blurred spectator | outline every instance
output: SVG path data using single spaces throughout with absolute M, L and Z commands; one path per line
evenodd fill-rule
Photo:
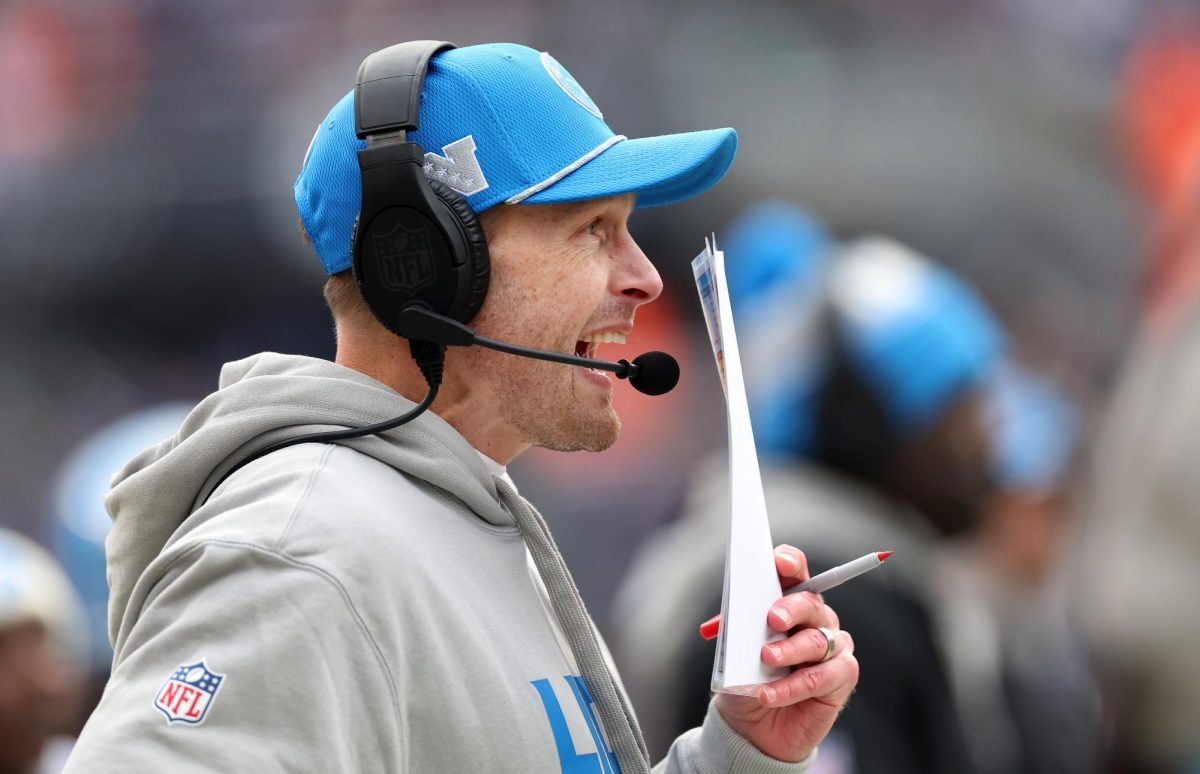
M 1196 469 L 1200 423 L 1200 136 L 1200 95 L 1195 86 L 1200 70 L 1200 12 L 1181 6 L 1155 20 L 1139 39 L 1129 63 L 1121 114 L 1125 144 L 1146 202 L 1150 236 L 1145 267 L 1147 279 L 1139 340 L 1125 367 L 1102 432 L 1091 475 L 1088 509 L 1072 591 L 1102 672 L 1114 734 L 1113 772 L 1145 774 L 1200 772 L 1200 663 L 1200 615 L 1196 614 L 1196 593 L 1200 586 L 1200 494 Z
M 888 568 L 828 593 L 845 629 L 853 635 L 863 671 L 859 690 L 824 744 L 815 772 L 972 772 L 935 629 L 936 568 L 943 537 L 973 531 L 988 480 L 989 444 L 983 388 L 1001 350 L 1001 334 L 975 293 L 949 273 L 895 242 L 871 237 L 852 244 L 809 276 L 807 288 L 815 306 L 807 308 L 795 293 L 790 317 L 818 338 L 798 351 L 813 364 L 791 386 L 792 429 L 804 433 L 790 444 L 791 456 L 763 466 L 763 476 L 774 541 L 792 543 L 807 552 L 813 573 L 874 550 L 895 549 Z M 703 620 L 719 607 L 728 494 L 720 463 L 702 471 L 683 518 L 646 545 L 620 597 L 618 619 L 627 625 L 618 650 L 640 711 L 665 714 L 665 731 L 690 723 L 705 706 L 704 682 L 713 658 L 711 645 L 703 645 L 694 631 L 666 630 L 658 621 Z M 759 256 L 735 253 L 728 250 L 728 272 L 739 273 Z M 655 708 L 649 695 L 675 695 L 687 697 L 684 704 Z M 746 323 L 739 340 L 752 341 L 762 330 Z M 793 357 L 792 349 L 776 349 L 779 361 Z M 786 324 L 787 314 L 771 322 L 772 327 Z M 642 727 L 659 728 L 647 717 Z
M 85 658 L 87 643 L 82 606 L 65 575 L 47 552 L 20 534 L 0 528 L 0 772 L 16 774 L 44 774 L 61 771 L 71 745 L 69 738 L 56 736 L 71 724 L 79 697 L 80 666 Z
M 1196 589 L 1200 589 L 1200 495 L 1195 467 L 1200 418 L 1200 319 L 1194 307 L 1190 319 L 1163 343 L 1145 342 L 1130 361 L 1100 440 L 1082 539 L 1082 555 L 1074 585 L 1074 595 L 1102 670 L 1114 714 L 1115 772 L 1192 773 L 1200 764 L 1200 666 L 1195 662 L 1200 642 L 1200 617 L 1195 612 Z
M 1096 771 L 1101 744 L 1099 695 L 1082 638 L 1066 608 L 1061 556 L 1073 524 L 1072 475 L 1079 445 L 1080 421 L 1077 407 L 1049 381 L 1011 361 L 997 371 L 988 389 L 988 420 L 992 430 L 992 480 L 996 488 L 983 499 L 978 535 L 943 552 L 937 571 L 935 618 L 957 705 L 973 760 L 979 774 L 1005 774 L 1016 770 L 1030 774 L 1088 774 Z
M 1114 713 L 1114 772 L 1194 772 L 1200 764 L 1200 668 L 1195 657 L 1200 646 L 1200 615 L 1196 615 L 1196 593 L 1200 586 L 1200 495 L 1196 465 L 1200 420 L 1200 316 L 1193 307 L 1191 318 L 1163 343 L 1145 343 L 1129 362 L 1099 443 L 1082 540 L 1082 555 L 1074 578 L 1073 599 L 1084 619 Z

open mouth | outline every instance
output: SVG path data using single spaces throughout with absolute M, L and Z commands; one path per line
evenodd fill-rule
M 576 342 L 575 355 L 591 359 L 596 359 L 598 350 L 601 344 L 625 344 L 626 340 L 625 334 L 613 331 L 603 331 L 585 335 Z M 599 374 L 600 369 L 588 369 Z

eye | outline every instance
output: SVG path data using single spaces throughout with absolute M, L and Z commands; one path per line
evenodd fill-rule
M 600 225 L 602 220 L 601 218 L 596 218 L 589 223 L 582 231 L 582 233 L 592 236 L 599 236 Z

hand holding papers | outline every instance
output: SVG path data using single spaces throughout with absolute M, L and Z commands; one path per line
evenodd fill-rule
M 721 615 L 723 620 L 718 640 L 711 685 L 713 691 L 754 695 L 759 685 L 784 677 L 789 670 L 769 667 L 761 660 L 762 645 L 784 637 L 767 626 L 767 611 L 781 595 L 745 388 L 725 277 L 723 253 L 715 247 L 715 235 L 692 264 L 715 358 L 726 396 L 729 445 L 731 502 Z

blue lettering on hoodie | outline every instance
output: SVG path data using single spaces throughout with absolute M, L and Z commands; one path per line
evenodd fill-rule
M 592 700 L 582 677 L 566 674 L 563 679 L 571 689 L 596 746 L 597 753 L 578 753 L 575 748 L 563 710 L 548 678 L 531 682 L 539 694 L 551 728 L 563 774 L 619 774 L 620 770 L 614 754 L 609 748 L 600 730 L 600 726 L 595 714 Z

